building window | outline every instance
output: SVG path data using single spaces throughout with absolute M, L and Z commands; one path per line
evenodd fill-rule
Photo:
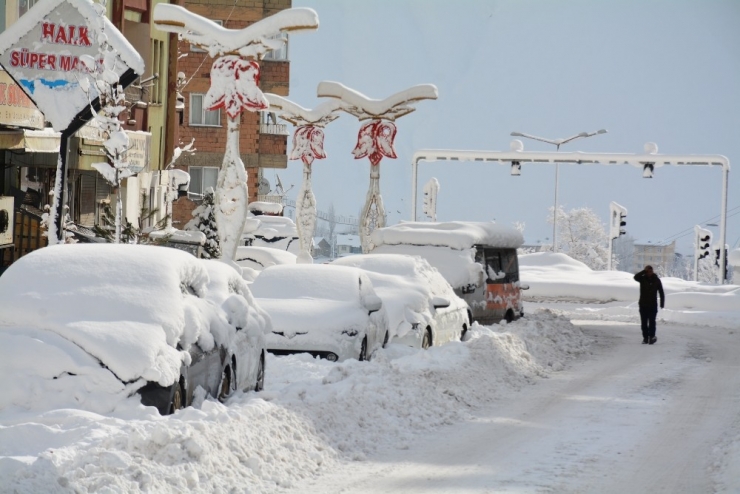
M 284 42 L 281 48 L 269 52 L 264 56 L 264 60 L 281 61 L 288 61 L 288 35 L 285 33 L 281 33 L 271 37 L 268 39 L 284 39 Z
M 190 115 L 189 124 L 195 126 L 221 126 L 221 115 L 220 110 L 211 111 L 205 110 L 203 104 L 204 94 L 190 93 Z
M 155 104 L 162 104 L 164 98 L 163 93 L 164 86 L 163 82 L 165 78 L 166 74 L 164 47 L 165 43 L 163 41 L 152 39 L 152 72 L 158 74 L 158 77 L 152 81 L 150 97 L 150 103 Z
M 190 44 L 190 51 L 194 53 L 206 53 L 206 50 L 200 48 L 195 45 Z M 221 20 L 213 20 L 211 21 L 221 26 L 223 26 L 223 21 Z
M 18 15 L 19 17 L 24 15 L 27 11 L 37 3 L 41 0 L 19 0 L 18 5 Z M 5 3 L 4 1 L 3 4 Z
M 191 166 L 189 169 L 190 178 L 189 189 L 189 194 L 195 196 L 194 199 L 201 199 L 203 195 L 208 188 L 216 189 L 219 167 L 207 167 Z

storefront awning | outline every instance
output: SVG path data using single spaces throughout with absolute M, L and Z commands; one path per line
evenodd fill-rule
M 0 150 L 9 150 L 24 151 L 27 153 L 59 153 L 61 134 L 50 129 L 42 130 L 28 130 L 6 131 L 0 131 Z

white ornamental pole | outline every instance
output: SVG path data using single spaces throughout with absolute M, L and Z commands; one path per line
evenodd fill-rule
M 315 159 L 326 159 L 324 148 L 324 135 L 323 128 L 330 122 L 339 117 L 338 111 L 342 103 L 338 101 L 331 101 L 323 103 L 313 110 L 306 109 L 280 96 L 268 93 L 266 95 L 272 110 L 279 114 L 280 118 L 297 126 L 293 135 L 293 146 L 289 158 L 293 160 L 303 160 L 303 180 L 296 199 L 296 227 L 298 232 L 301 251 L 296 261 L 300 263 L 312 263 L 313 259 L 310 251 L 315 230 L 317 213 L 316 201 L 311 184 L 312 164 Z
M 261 20 L 241 30 L 225 29 L 211 20 L 193 13 L 180 6 L 160 3 L 154 8 L 154 23 L 160 30 L 177 33 L 186 41 L 205 49 L 213 57 L 218 57 L 211 68 L 211 85 L 204 99 L 204 107 L 208 110 L 225 109 L 228 119 L 226 148 L 216 187 L 215 212 L 222 256 L 233 261 L 247 217 L 248 193 L 246 172 L 240 156 L 239 141 L 239 118 L 242 110 L 259 111 L 269 108 L 269 103 L 259 87 L 260 68 L 257 62 L 267 53 L 282 47 L 286 40 L 275 36 L 282 32 L 304 30 L 314 30 L 318 28 L 318 17 L 315 11 L 306 8 L 288 9 Z
M 427 99 L 437 99 L 437 88 L 430 84 L 426 84 L 415 86 L 390 96 L 383 100 L 374 100 L 337 82 L 324 81 L 318 85 L 317 96 L 335 98 L 343 103 L 342 110 L 355 116 L 361 121 L 370 120 L 359 129 L 357 144 L 352 152 L 356 160 L 367 156 L 371 164 L 369 186 L 360 221 L 360 234 L 363 252 L 368 254 L 374 247 L 371 240 L 371 235 L 374 230 L 385 225 L 385 212 L 379 186 L 380 172 L 379 164 L 383 157 L 395 159 L 394 141 L 397 130 L 394 122 L 399 118 L 416 110 L 411 104 L 417 101 Z

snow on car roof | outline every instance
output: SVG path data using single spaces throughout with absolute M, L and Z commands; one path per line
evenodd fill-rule
M 377 247 L 371 252 L 384 255 L 393 254 L 400 254 L 412 256 L 421 256 L 437 269 L 452 287 L 457 288 L 472 284 L 478 284 L 483 273 L 483 267 L 475 261 L 475 248 L 456 249 L 443 246 L 415 245 L 397 244 L 399 245 L 382 245 Z
M 251 261 L 257 264 L 262 268 L 282 264 L 296 264 L 296 255 L 290 252 L 269 247 L 251 246 L 238 246 L 234 261 L 238 263 L 242 261 Z
M 245 225 L 243 236 L 261 236 L 269 239 L 283 237 L 297 237 L 297 231 L 295 223 L 291 219 L 286 217 L 276 216 L 261 215 L 249 217 Z
M 210 289 L 215 293 L 208 294 L 209 274 L 205 262 L 179 250 L 156 246 L 100 244 L 53 245 L 33 252 L 12 265 L 0 279 L 0 330 L 45 330 L 53 332 L 74 343 L 101 361 L 125 383 L 140 377 L 166 386 L 178 377 L 183 355 L 175 347 L 186 350 L 196 341 L 207 350 L 218 339 L 226 334 L 225 319 L 217 317 L 218 299 L 226 299 L 229 295 L 217 296 L 215 286 Z
M 480 244 L 506 248 L 516 248 L 523 244 L 523 236 L 517 229 L 492 222 L 475 222 L 453 221 L 451 222 L 404 222 L 388 227 L 376 229 L 372 234 L 372 241 L 375 246 L 404 244 L 411 245 L 440 246 L 461 250 Z
M 257 277 L 250 287 L 255 297 L 269 299 L 324 299 L 341 301 L 358 300 L 359 280 L 361 276 L 361 271 L 357 269 L 343 266 L 317 265 L 280 265 L 267 268 Z

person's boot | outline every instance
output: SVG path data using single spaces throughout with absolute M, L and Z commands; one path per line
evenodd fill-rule
M 651 345 L 655 344 L 657 342 L 657 338 L 656 337 L 652 337 L 651 339 L 650 337 L 649 344 Z
M 648 338 L 645 337 L 644 339 L 643 337 L 642 344 L 648 344 Z

